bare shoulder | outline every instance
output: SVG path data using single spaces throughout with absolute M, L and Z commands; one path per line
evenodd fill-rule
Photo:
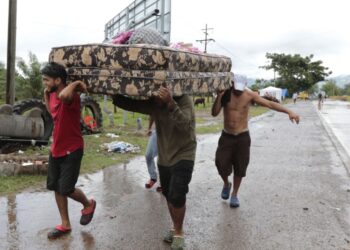
M 256 92 L 255 92 L 248 88 L 246 88 L 244 92 L 245 92 L 248 97 L 252 100 L 254 100 L 254 99 L 259 97 L 259 94 Z

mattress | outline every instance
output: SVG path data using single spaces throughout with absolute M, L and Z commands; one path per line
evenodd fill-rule
M 88 90 L 91 93 L 104 94 L 123 94 L 131 96 L 142 96 L 149 97 L 155 94 L 160 86 L 167 86 L 175 96 L 179 96 L 183 94 L 203 94 L 215 92 L 218 89 L 227 89 L 231 87 L 231 72 L 185 72 L 175 71 L 175 72 L 160 70 L 150 71 L 152 70 L 114 70 L 95 68 L 80 68 L 72 67 L 68 69 L 69 81 L 82 80 L 87 84 Z
M 103 94 L 123 94 L 135 96 L 151 96 L 162 85 L 167 86 L 172 90 L 174 95 L 189 94 L 202 94 L 213 92 L 218 89 L 228 89 L 231 85 L 231 77 L 232 73 L 230 73 L 232 63 L 229 57 L 210 54 L 200 54 L 163 46 L 144 44 L 125 45 L 103 44 L 85 44 L 83 45 L 77 45 L 58 47 L 52 49 L 49 56 L 49 62 L 53 61 L 62 64 L 67 68 L 68 76 L 68 81 L 83 80 L 87 85 L 89 92 Z

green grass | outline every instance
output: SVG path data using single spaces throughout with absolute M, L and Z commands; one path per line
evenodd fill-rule
M 119 164 L 125 162 L 138 155 L 143 155 L 147 146 L 148 138 L 145 133 L 145 130 L 148 126 L 148 116 L 136 113 L 128 112 L 127 122 L 124 126 L 124 112 L 118 108 L 116 113 L 113 113 L 115 127 L 110 129 L 108 117 L 104 114 L 103 117 L 103 133 L 84 136 L 85 146 L 83 161 L 82 162 L 81 173 L 92 173 L 109 166 Z M 45 187 L 46 176 L 12 176 L 10 177 L 0 177 L 0 196 L 17 192 L 29 187 Z M 196 129 L 197 134 L 216 133 L 221 131 L 223 127 L 223 123 L 222 118 L 212 118 L 210 114 L 212 103 L 206 103 L 206 106 L 200 105 L 194 108 L 197 114 L 196 119 L 197 128 Z M 140 153 L 136 154 L 132 153 L 118 154 L 120 153 L 109 153 L 100 147 L 104 143 L 108 143 L 113 141 L 123 141 L 140 146 Z M 24 155 L 48 155 L 49 151 L 49 147 L 38 148 L 36 147 L 29 147 L 24 153 Z M 257 116 L 267 111 L 267 108 L 257 107 L 251 107 L 251 116 Z M 135 131 L 137 127 L 136 122 L 137 117 L 142 117 L 142 124 L 144 129 L 140 132 Z M 113 133 L 120 136 L 117 138 L 108 138 L 105 133 Z M 113 105 L 109 100 L 108 105 L 109 110 L 113 112 Z M 100 101 L 101 110 L 104 104 Z M 204 125 L 207 123 L 211 125 Z
M 14 176 L 6 177 L 0 176 L 0 195 L 4 195 L 20 191 L 26 188 L 30 187 L 34 187 L 38 186 L 39 183 L 42 183 L 43 186 L 46 179 L 46 176 L 40 175 L 26 176 L 22 175 L 24 176 Z
M 109 166 L 119 164 L 124 162 L 138 155 L 142 155 L 145 151 L 147 144 L 148 140 L 147 136 L 143 134 L 131 133 L 120 133 L 118 138 L 112 138 L 106 137 L 106 133 L 102 133 L 104 134 L 90 135 L 84 137 L 86 147 L 85 147 L 83 160 L 82 163 L 81 173 L 89 173 L 94 172 Z M 101 148 L 101 144 L 111 142 L 113 141 L 124 141 L 140 147 L 140 153 L 126 153 L 124 154 L 109 152 Z
M 350 96 L 349 96 L 343 95 L 345 96 L 330 96 L 329 99 L 333 100 L 346 101 L 350 101 Z

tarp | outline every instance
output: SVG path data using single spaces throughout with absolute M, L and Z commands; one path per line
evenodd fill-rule
M 288 89 L 282 89 L 282 97 L 283 99 L 287 97 L 289 94 Z
M 282 100 L 282 90 L 281 88 L 277 88 L 272 86 L 269 86 L 269 87 L 259 90 L 259 95 L 262 96 L 269 95 L 274 97 L 280 101 Z

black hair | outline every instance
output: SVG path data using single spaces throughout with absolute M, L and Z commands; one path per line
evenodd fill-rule
M 43 68 L 41 70 L 41 74 L 44 75 L 54 78 L 60 78 L 65 85 L 67 77 L 67 73 L 64 66 L 60 64 L 54 62 L 50 62 Z

